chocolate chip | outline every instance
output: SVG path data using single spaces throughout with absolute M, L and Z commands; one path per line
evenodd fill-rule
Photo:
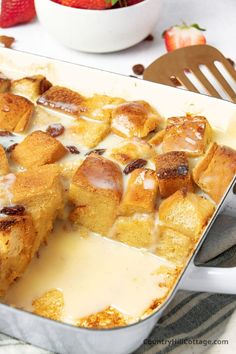
M 154 36 L 151 34 L 149 34 L 145 39 L 145 41 L 153 41 L 154 40 Z
M 46 131 L 49 135 L 53 137 L 57 137 L 63 134 L 65 129 L 63 125 L 59 123 L 54 123 L 56 124 L 53 124 L 49 126 L 48 127 Z
M 92 150 L 86 153 L 85 156 L 87 156 L 93 153 L 95 153 L 99 155 L 103 155 L 105 153 L 106 149 L 94 149 L 96 150 Z
M 66 146 L 66 147 L 70 152 L 72 154 L 80 154 L 80 152 L 77 148 L 76 146 Z
M 235 63 L 231 58 L 227 58 L 228 62 L 234 67 L 235 67 Z
M 15 143 L 11 145 L 7 148 L 6 147 L 6 152 L 9 153 L 11 153 L 15 148 L 18 144 L 19 143 Z
M 172 82 L 176 87 L 181 86 L 182 86 L 181 82 L 174 76 L 171 76 L 170 78 Z
M 134 74 L 139 75 L 143 75 L 145 68 L 142 64 L 137 64 L 133 66 L 132 71 L 133 69 Z
M 0 136 L 14 136 L 14 134 L 9 131 L 0 131 Z
M 128 174 L 135 170 L 136 169 L 144 167 L 147 163 L 147 161 L 143 159 L 139 159 L 135 160 L 128 164 L 125 168 L 123 172 L 125 173 L 123 174 Z
M 10 215 L 23 215 L 25 211 L 25 210 L 24 206 L 20 205 L 14 205 L 16 206 L 6 207 L 2 208 L 0 211 L 1 214 Z

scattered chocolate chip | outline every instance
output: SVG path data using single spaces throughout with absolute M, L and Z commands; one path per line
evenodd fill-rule
M 227 58 L 228 62 L 234 67 L 235 67 L 235 63 L 231 58 Z
M 105 153 L 106 149 L 94 149 L 96 150 L 92 150 L 86 153 L 85 156 L 87 156 L 93 153 L 95 153 L 99 155 L 103 155 Z
M 176 87 L 181 86 L 182 86 L 181 82 L 174 76 L 171 76 L 170 78 L 172 82 Z
M 1 213 L 7 215 L 23 215 L 25 211 L 25 210 L 24 206 L 20 205 L 14 205 L 16 206 L 6 207 L 2 208 L 0 212 Z
M 154 36 L 151 34 L 149 34 L 145 39 L 145 41 L 153 41 L 154 40 Z
M 0 43 L 1 43 L 5 46 L 3 47 L 10 48 L 11 48 L 12 44 L 14 43 L 15 39 L 14 37 L 4 36 L 6 35 L 1 35 L 0 38 Z
M 0 131 L 0 136 L 14 136 L 14 134 L 12 132 L 8 131 Z
M 145 68 L 142 64 L 138 64 L 134 65 L 132 69 L 134 73 L 135 74 L 141 76 L 139 75 L 143 75 Z
M 56 137 L 57 137 L 63 134 L 65 129 L 63 125 L 59 123 L 56 123 L 54 124 L 49 125 L 46 131 L 46 132 L 51 135 L 49 136 Z
M 123 171 L 125 174 L 129 174 L 130 173 L 136 169 L 144 167 L 147 163 L 147 161 L 143 159 L 139 159 L 135 160 L 128 164 Z
M 6 147 L 6 152 L 9 153 L 11 153 L 15 148 L 18 144 L 19 143 L 15 143 L 11 145 L 7 148 Z
M 72 154 L 80 154 L 80 152 L 77 148 L 76 146 L 66 146 L 66 147 L 70 152 Z

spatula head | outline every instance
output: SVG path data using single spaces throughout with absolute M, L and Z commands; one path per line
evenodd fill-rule
M 195 45 L 175 50 L 164 55 L 155 61 L 145 70 L 143 78 L 147 80 L 172 86 L 177 86 L 181 85 L 191 91 L 200 92 L 200 91 L 190 79 L 188 74 L 194 75 L 195 77 L 205 89 L 208 94 L 215 97 L 222 98 L 220 94 L 209 80 L 202 70 L 202 67 L 206 67 L 217 81 L 230 100 L 236 103 L 236 93 L 233 87 L 232 82 L 236 85 L 236 72 L 231 63 L 224 57 L 222 53 L 212 46 L 206 45 Z M 217 62 L 221 63 L 231 77 L 231 85 L 218 69 L 216 65 Z

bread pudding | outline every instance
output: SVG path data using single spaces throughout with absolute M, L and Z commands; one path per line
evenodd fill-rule
M 0 295 L 5 303 L 51 319 L 87 328 L 110 328 L 128 325 L 148 316 L 162 306 L 174 287 L 236 172 L 236 151 L 215 141 L 212 127 L 206 117 L 190 114 L 178 117 L 161 117 L 157 108 L 142 100 L 128 101 L 124 98 L 98 94 L 88 97 L 84 93 L 60 86 L 55 86 L 42 75 L 12 79 L 6 78 L 7 82 L 1 89 L 0 106 Z

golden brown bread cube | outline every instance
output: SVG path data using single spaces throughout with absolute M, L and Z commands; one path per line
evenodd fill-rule
M 206 154 L 202 160 L 197 164 L 193 170 L 193 177 L 196 184 L 213 199 L 216 203 L 220 202 L 220 201 L 230 184 L 236 174 L 236 151 L 226 146 L 220 146 L 213 142 L 209 148 Z
M 130 140 L 126 140 L 117 146 L 118 147 L 113 148 L 109 154 L 110 157 L 115 160 L 122 164 L 126 165 L 132 161 L 140 158 L 144 159 L 148 159 L 152 157 L 153 156 L 155 152 L 153 148 L 150 144 L 139 138 L 134 138 Z
M 6 77 L 5 76 L 4 74 L 0 73 L 0 93 L 2 93 L 6 92 L 10 89 L 11 85 L 11 80 Z
M 185 190 L 179 190 L 172 195 L 161 203 L 159 210 L 159 217 L 162 222 L 169 227 L 185 235 L 190 236 L 193 240 L 197 240 L 203 231 L 209 220 L 214 213 L 215 207 L 213 203 L 203 197 L 193 193 L 184 191 Z
M 187 157 L 185 152 L 172 151 L 174 152 L 171 152 L 159 155 L 156 155 L 155 159 L 157 178 L 158 178 L 159 188 L 160 194 L 162 198 L 166 198 L 180 189 L 185 188 L 189 191 L 193 191 L 193 186 Z
M 103 157 L 93 153 L 94 154 L 89 155 L 78 169 L 73 177 L 69 192 L 69 198 L 74 203 L 75 208 L 71 215 L 71 219 L 77 223 L 81 224 L 91 230 L 105 235 L 113 224 L 117 215 L 119 203 L 122 195 L 123 187 L 122 173 L 118 165 Z
M 134 101 L 123 103 L 113 110 L 112 115 L 111 130 L 116 134 L 126 138 L 141 137 L 139 138 L 145 137 L 158 126 L 161 121 L 160 117 L 156 111 L 145 101 Z
M 26 206 L 25 207 L 27 212 L 32 216 L 34 225 L 37 233 L 36 241 L 34 245 L 33 254 L 37 251 L 42 242 L 46 240 L 53 227 L 53 224 L 56 218 L 61 212 L 64 206 L 63 197 L 63 189 L 60 177 L 60 170 L 58 166 L 54 165 L 46 165 L 31 169 L 27 171 L 17 173 L 15 181 L 10 189 L 13 196 L 12 199 L 12 203 Z
M 30 77 L 26 77 L 16 80 L 12 81 L 11 86 L 11 91 L 15 94 L 21 95 L 26 97 L 32 100 L 34 100 L 39 96 L 49 89 L 52 85 L 43 75 L 35 75 Z
M 161 130 L 155 133 L 150 140 L 148 140 L 149 143 L 156 146 L 160 145 L 163 141 L 166 131 L 164 128 L 163 130 Z
M 34 309 L 34 313 L 40 316 L 42 316 L 53 320 L 60 321 L 62 317 L 64 306 L 64 298 L 63 294 L 60 290 L 56 289 L 53 289 L 48 291 L 41 296 L 33 300 L 32 305 Z
M 78 93 L 67 88 L 59 86 L 53 86 L 45 92 L 38 98 L 37 103 L 38 104 L 46 107 L 52 109 L 66 113 L 75 117 L 79 117 L 86 109 L 85 105 L 84 107 L 85 98 Z
M 11 284 L 14 280 L 22 275 L 30 261 L 33 255 L 32 251 L 36 236 L 31 216 L 29 215 L 16 215 L 12 216 L 0 217 L 0 296 L 3 296 L 6 291 Z
M 131 215 L 135 213 L 150 213 L 154 211 L 156 202 L 158 186 L 156 174 L 154 170 L 144 168 L 140 168 L 133 171 L 130 175 L 127 188 L 120 205 L 119 212 L 120 215 Z
M 134 247 L 142 248 L 146 248 L 151 247 L 154 243 L 155 239 L 154 232 L 154 214 L 139 215 L 141 214 L 136 214 L 132 216 L 122 216 L 118 217 L 114 225 L 111 236 L 116 240 L 127 244 Z
M 4 149 L 2 145 L 0 145 L 0 176 L 5 175 L 8 173 L 9 173 L 9 165 L 7 157 Z
M 12 159 L 17 163 L 27 168 L 49 164 L 56 162 L 66 154 L 69 152 L 57 139 L 52 137 L 48 134 L 44 132 L 40 131 L 35 131 L 29 135 L 20 143 L 15 147 L 11 154 Z
M 204 154 L 208 144 L 212 138 L 212 130 L 210 125 L 206 118 L 201 116 L 188 116 L 182 117 L 173 117 L 168 119 L 167 122 L 166 132 L 163 139 L 162 149 L 164 153 L 172 151 L 184 151 L 189 156 L 199 156 Z
M 96 120 L 106 122 L 110 122 L 111 118 L 112 112 L 117 106 L 125 101 L 124 99 L 120 98 L 107 96 L 105 95 L 101 95 L 95 94 L 95 95 L 87 99 L 86 100 L 84 104 L 85 108 L 84 112 L 82 114 L 83 116 Z
M 91 328 L 97 328 L 97 329 L 101 328 L 105 329 L 106 328 L 111 328 L 123 326 L 127 325 L 127 321 L 124 315 L 119 312 L 118 310 L 111 306 L 109 306 L 104 310 L 80 319 L 76 322 L 76 325 L 80 327 Z
M 194 246 L 194 244 L 191 237 L 185 235 L 166 226 L 161 225 L 159 226 L 156 251 L 156 255 L 165 258 L 178 266 L 184 265 Z
M 89 148 L 91 148 L 96 147 L 99 143 L 101 141 L 109 134 L 110 130 L 110 125 L 107 123 L 102 123 L 94 122 L 80 118 L 79 117 L 76 121 L 76 125 L 71 126 L 67 129 L 66 134 L 68 134 L 68 138 L 72 133 L 72 136 L 75 136 L 78 143 Z
M 25 130 L 33 114 L 34 110 L 34 104 L 30 101 L 24 97 L 19 96 L 9 92 L 4 93 L 0 93 L 0 129 L 17 132 L 21 132 Z

